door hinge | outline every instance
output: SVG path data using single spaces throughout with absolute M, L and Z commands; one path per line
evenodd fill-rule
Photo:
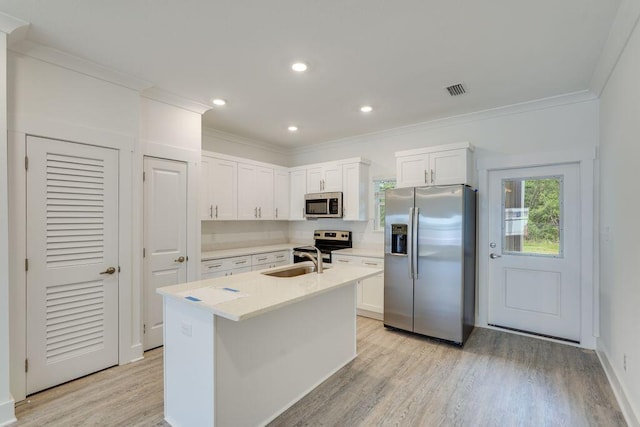
M 28 259 L 25 259 L 25 271 L 28 271 L 29 265 Z
M 28 359 L 25 359 L 25 372 L 29 372 L 28 371 L 29 364 Z
M 25 169 L 28 170 L 29 161 L 28 156 L 25 156 Z
M 146 334 L 146 324 L 143 324 L 143 334 Z
M 119 265 L 117 271 L 119 273 L 121 272 L 121 268 Z
M 186 257 L 186 261 L 188 262 L 189 261 L 189 257 L 187 255 Z
M 146 181 L 146 172 L 143 172 L 143 182 Z
M 143 258 L 146 257 L 146 248 L 143 248 Z

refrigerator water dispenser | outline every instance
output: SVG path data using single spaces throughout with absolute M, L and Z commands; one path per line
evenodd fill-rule
M 407 224 L 392 224 L 391 226 L 392 238 L 391 253 L 398 254 L 407 254 Z

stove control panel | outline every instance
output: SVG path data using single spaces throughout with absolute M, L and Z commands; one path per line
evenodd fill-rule
M 315 230 L 314 233 L 314 240 L 322 240 L 343 241 L 351 241 L 351 231 L 329 230 Z

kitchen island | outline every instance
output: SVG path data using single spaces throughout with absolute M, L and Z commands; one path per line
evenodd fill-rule
M 164 300 L 164 373 L 165 419 L 173 426 L 248 426 L 265 425 L 354 358 L 356 354 L 356 282 L 379 273 L 377 269 L 347 266 L 331 266 L 321 274 L 309 273 L 294 277 L 273 277 L 262 273 L 283 271 L 290 266 L 176 285 L 158 289 Z M 311 263 L 299 263 L 294 266 L 311 266 Z

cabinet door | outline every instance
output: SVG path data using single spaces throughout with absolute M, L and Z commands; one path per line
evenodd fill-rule
M 306 173 L 306 189 L 307 193 L 317 193 L 322 191 L 322 182 L 324 178 L 323 169 L 322 165 L 313 167 L 307 168 Z
M 256 167 L 252 165 L 240 163 L 238 166 L 238 186 L 237 184 L 238 192 L 238 212 L 237 212 L 239 220 L 254 220 L 258 219 L 258 208 L 256 200 L 256 190 L 255 185 Z
M 420 154 L 417 155 L 398 157 L 396 161 L 397 177 L 396 187 L 408 187 L 428 185 L 430 183 L 428 170 L 429 168 L 429 154 Z
M 304 211 L 305 205 L 304 200 L 304 196 L 307 192 L 307 174 L 306 170 L 303 169 L 290 172 L 290 186 L 291 190 L 290 205 L 291 207 L 289 215 L 289 220 L 304 220 Z
M 432 185 L 438 185 L 463 184 L 468 183 L 467 170 L 467 159 L 468 151 L 464 149 L 431 153 L 430 158 L 430 170 Z
M 322 191 L 329 192 L 338 192 L 343 191 L 343 184 L 342 180 L 343 176 L 342 169 L 342 165 L 334 164 L 325 164 L 323 170 L 323 174 Z
M 237 219 L 237 204 L 236 206 L 238 188 L 237 185 L 237 163 L 221 159 L 209 158 L 209 180 L 208 185 L 210 185 L 211 191 L 212 219 L 216 220 L 233 220 Z
M 211 176 L 212 170 L 212 159 L 204 156 L 201 158 L 200 171 L 200 189 L 199 193 L 200 199 L 200 220 L 209 220 L 213 219 L 212 188 L 212 180 Z
M 274 219 L 279 220 L 289 220 L 290 204 L 290 189 L 289 172 L 285 170 L 275 170 L 274 173 Z
M 274 218 L 274 171 L 272 168 L 264 167 L 257 167 L 255 176 L 254 191 L 255 198 L 258 209 L 258 219 L 266 220 L 270 220 Z
M 342 166 L 343 176 L 343 220 L 367 220 L 368 192 L 368 166 L 358 163 L 353 164 L 346 164 Z
M 372 277 L 361 281 L 361 300 L 358 308 L 379 314 L 383 314 L 384 298 L 384 274 L 382 273 Z M 367 267 L 384 269 L 384 259 L 368 258 L 363 258 L 361 261 L 361 265 Z

